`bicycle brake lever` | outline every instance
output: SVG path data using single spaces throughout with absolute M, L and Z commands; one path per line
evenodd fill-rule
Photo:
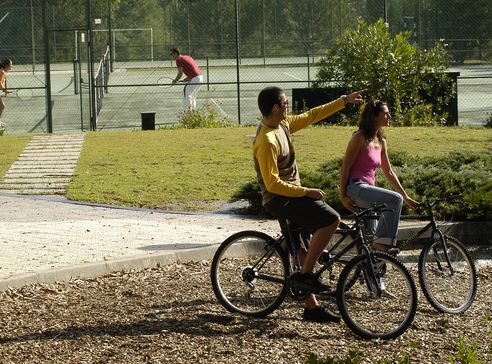
M 452 202 L 462 198 L 462 194 L 456 194 L 458 195 L 453 195 L 444 197 L 443 199 L 448 202 Z

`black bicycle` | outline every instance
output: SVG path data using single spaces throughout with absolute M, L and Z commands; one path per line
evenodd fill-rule
M 465 246 L 457 239 L 444 233 L 437 224 L 433 207 L 442 202 L 452 202 L 457 200 L 462 196 L 448 196 L 443 198 L 428 200 L 422 203 L 421 207 L 426 213 L 417 215 L 402 215 L 401 219 L 415 219 L 429 221 L 429 223 L 410 238 L 397 246 L 397 253 L 407 246 L 414 243 L 417 239 L 430 230 L 430 239 L 423 247 L 419 257 L 418 266 L 419 281 L 424 294 L 429 303 L 437 310 L 444 313 L 459 314 L 467 310 L 473 302 L 476 294 L 477 284 L 476 266 Z
M 401 335 L 411 324 L 415 316 L 417 304 L 417 290 L 412 276 L 406 267 L 395 257 L 387 253 L 372 251 L 365 237 L 364 231 L 367 219 L 372 218 L 372 214 L 383 210 L 385 206 L 377 206 L 362 210 L 352 215 L 355 222 L 352 227 L 343 224 L 338 231 L 343 238 L 332 246 L 333 255 L 325 253 L 324 260 L 314 273 L 320 277 L 337 265 L 344 266 L 338 278 L 335 295 L 338 308 L 344 321 L 351 330 L 361 337 L 371 339 L 393 339 Z M 227 238 L 219 247 L 213 258 L 211 270 L 211 280 L 214 293 L 221 304 L 229 311 L 253 317 L 264 317 L 276 310 L 288 295 L 299 300 L 304 299 L 311 291 L 297 281 L 300 264 L 298 255 L 293 254 L 296 239 L 309 239 L 309 234 L 304 230 L 286 221 L 281 221 L 282 234 L 275 239 L 264 233 L 256 231 L 242 231 Z M 341 265 L 342 259 L 354 251 L 360 253 Z M 346 244 L 347 236 L 351 241 Z

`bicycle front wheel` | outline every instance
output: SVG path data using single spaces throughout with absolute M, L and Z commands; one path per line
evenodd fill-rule
M 473 302 L 477 288 L 477 284 L 476 267 L 470 255 L 462 243 L 454 237 L 444 235 L 445 243 L 439 238 L 424 247 L 419 258 L 419 280 L 424 294 L 428 301 L 437 311 L 445 313 L 458 314 L 462 313 L 468 309 Z
M 342 318 L 352 331 L 363 338 L 370 339 L 393 339 L 403 334 L 412 322 L 415 316 L 417 304 L 417 292 L 415 283 L 412 276 L 406 267 L 396 258 L 386 253 L 380 252 L 372 252 L 370 257 L 364 255 L 360 255 L 352 259 L 346 266 L 340 276 L 337 287 L 337 302 Z M 356 275 L 364 277 L 350 287 Z M 369 268 L 369 263 L 373 268 L 373 274 Z
M 289 274 L 290 267 L 287 254 L 279 244 L 274 245 L 276 240 L 265 234 L 255 231 L 244 231 L 233 235 L 224 241 L 219 247 L 213 258 L 211 270 L 211 281 L 214 293 L 219 301 L 228 311 L 254 317 L 263 317 L 271 313 L 281 305 L 287 293 L 287 278 Z

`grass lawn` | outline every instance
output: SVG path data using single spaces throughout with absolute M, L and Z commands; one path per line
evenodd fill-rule
M 180 129 L 172 130 L 87 133 L 82 154 L 67 195 L 69 199 L 121 205 L 181 210 L 214 210 L 220 201 L 228 200 L 241 185 L 255 176 L 253 166 L 251 146 L 256 127 L 236 127 L 220 129 Z M 403 151 L 417 155 L 443 155 L 455 150 L 492 153 L 492 129 L 452 127 L 413 128 L 386 128 L 389 148 L 394 151 Z M 347 143 L 355 127 L 310 127 L 295 134 L 294 141 L 300 170 L 313 169 L 327 160 L 342 157 Z
M 18 159 L 19 155 L 23 150 L 25 146 L 30 140 L 32 136 L 0 136 L 0 177 L 4 178 L 3 177 L 13 163 Z

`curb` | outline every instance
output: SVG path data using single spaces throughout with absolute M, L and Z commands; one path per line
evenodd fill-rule
M 47 284 L 59 281 L 67 281 L 78 278 L 83 279 L 92 278 L 105 275 L 116 271 L 120 271 L 136 269 L 137 270 L 150 268 L 154 268 L 180 262 L 209 260 L 213 257 L 218 245 L 209 245 L 202 248 L 186 249 L 170 252 L 126 258 L 101 262 L 82 264 L 30 273 L 15 275 L 5 279 L 0 280 L 0 292 L 13 288 L 19 288 L 26 285 L 43 283 Z

